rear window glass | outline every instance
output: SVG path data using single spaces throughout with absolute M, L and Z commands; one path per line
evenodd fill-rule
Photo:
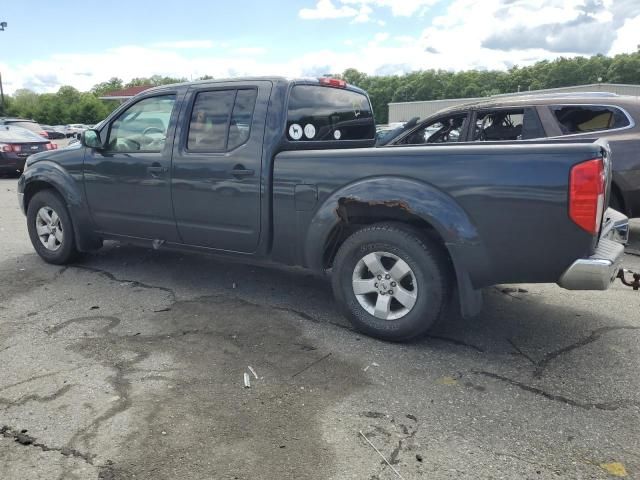
M 553 106 L 552 110 L 558 122 L 563 134 L 569 134 L 582 133 L 614 129 L 626 127 L 630 124 L 628 117 L 619 109 L 615 107 L 603 106 L 588 106 Z
M 312 85 L 297 85 L 292 88 L 289 100 L 287 126 L 287 138 L 291 141 L 331 141 L 354 140 L 369 140 L 375 138 L 375 125 L 372 111 L 367 97 L 357 92 L 336 88 Z
M 46 139 L 28 130 L 20 128 L 12 128 L 0 127 L 0 142 L 12 143 L 25 142 L 46 142 Z
M 15 126 L 23 128 L 39 134 L 43 131 L 42 127 L 37 123 L 36 122 L 22 121 L 9 121 L 5 123 Z

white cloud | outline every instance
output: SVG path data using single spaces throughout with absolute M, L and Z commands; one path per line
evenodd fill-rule
M 401 73 L 421 69 L 505 69 L 515 65 L 528 65 L 540 60 L 579 54 L 601 53 L 610 54 L 635 52 L 640 41 L 640 3 L 636 0 L 622 4 L 608 0 L 587 2 L 556 0 L 453 0 L 442 15 L 432 20 L 429 26 L 412 31 L 395 32 L 388 27 L 368 38 L 360 37 L 342 41 L 334 49 L 310 50 L 303 54 L 268 61 L 263 48 L 244 45 L 226 45 L 221 43 L 185 40 L 178 45 L 192 44 L 191 48 L 176 47 L 176 41 L 146 46 L 124 46 L 88 54 L 54 55 L 11 65 L 0 63 L 6 93 L 11 93 L 19 88 L 27 87 L 42 92 L 51 92 L 66 84 L 85 90 L 116 75 L 126 81 L 134 77 L 148 77 L 155 74 L 179 77 L 195 78 L 207 74 L 218 78 L 247 75 L 281 75 L 290 77 L 342 72 L 347 68 L 355 68 L 369 74 Z M 331 4 L 334 9 L 349 7 L 356 11 L 346 19 L 353 22 L 359 13 L 356 4 L 348 5 L 334 0 Z M 362 1 L 358 8 L 365 6 L 372 8 L 383 0 Z
M 373 39 L 369 42 L 368 43 L 368 47 L 371 48 L 375 48 L 379 46 L 388 40 L 390 36 L 389 33 L 384 32 L 380 32 L 375 34 Z
M 336 7 L 332 1 L 333 0 L 319 0 L 314 8 L 304 8 L 299 11 L 300 18 L 309 20 L 311 19 L 315 20 L 320 19 L 332 19 L 350 17 L 354 17 L 358 15 L 358 11 L 351 7 L 346 6 Z
M 240 47 L 238 48 L 233 48 L 232 52 L 239 55 L 245 55 L 249 56 L 256 55 L 261 55 L 266 53 L 267 49 L 263 47 Z
M 374 8 L 379 9 L 383 8 L 390 9 L 393 16 L 402 16 L 406 17 L 411 16 L 417 13 L 423 14 L 431 6 L 439 2 L 441 0 L 336 0 L 336 4 L 331 0 L 317 0 L 315 8 L 304 8 L 299 11 L 300 18 L 310 20 L 346 18 L 353 18 L 353 23 L 365 23 L 373 20 L 372 13 L 374 13 Z M 384 21 L 377 20 L 377 24 L 384 25 Z
M 416 13 L 427 7 L 432 6 L 440 0 L 340 0 L 343 4 L 361 6 L 369 5 L 378 8 L 390 8 L 393 16 L 411 16 Z
M 612 46 L 610 53 L 613 55 L 621 53 L 630 53 L 640 49 L 640 14 L 634 18 L 627 19 L 617 33 L 617 37 Z
M 176 49 L 208 49 L 213 47 L 219 45 L 210 40 L 185 40 L 181 41 L 177 41 L 159 42 L 152 45 L 157 48 Z
M 359 11 L 357 15 L 356 15 L 354 19 L 354 23 L 365 23 L 370 21 L 371 20 L 370 16 L 373 11 L 369 6 L 365 5 L 361 6 Z

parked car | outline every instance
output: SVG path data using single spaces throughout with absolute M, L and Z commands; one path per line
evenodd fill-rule
M 14 118 L 10 118 L 0 118 L 0 125 L 10 125 L 23 128 L 31 131 L 44 138 L 48 138 L 47 132 L 43 128 L 42 126 L 33 120 L 28 119 Z
M 76 134 L 66 125 L 56 125 L 52 127 L 57 131 L 63 134 L 67 138 L 74 136 Z
M 82 124 L 70 124 L 66 126 L 68 131 L 74 136 L 81 133 L 86 130 L 87 130 L 88 127 Z
M 487 100 L 449 108 L 441 111 L 422 121 L 411 130 L 399 134 L 387 145 L 416 145 L 471 141 L 510 141 L 546 138 L 578 139 L 599 136 L 607 139 L 613 152 L 613 175 L 611 201 L 612 207 L 631 217 L 640 217 L 640 114 L 640 101 L 638 97 L 623 96 L 602 92 L 595 93 L 545 94 L 491 98 Z
M 606 207 L 611 179 L 610 154 L 607 142 L 589 140 L 570 142 L 547 141 L 462 144 L 436 147 L 375 148 L 375 123 L 367 93 L 338 79 L 301 80 L 264 78 L 208 81 L 164 86 L 147 90 L 116 109 L 98 128 L 84 132 L 78 145 L 30 157 L 18 184 L 19 203 L 26 214 L 29 236 L 36 251 L 47 263 L 69 263 L 76 252 L 99 248 L 105 238 L 159 248 L 170 247 L 305 267 L 320 273 L 330 272 L 335 298 L 359 331 L 388 340 L 403 340 L 422 334 L 440 317 L 450 299 L 457 300 L 465 317 L 477 313 L 481 305 L 480 288 L 498 283 L 555 282 L 568 289 L 607 289 L 620 269 L 629 222 L 625 216 Z
M 53 139 L 62 139 L 66 138 L 66 134 L 60 131 L 55 127 L 48 125 L 41 124 L 40 126 L 41 126 L 46 133 L 48 138 Z
M 9 125 L 0 125 L 0 172 L 5 173 L 11 173 L 22 172 L 26 158 L 36 152 L 53 150 L 57 149 L 57 145 L 25 128 Z
M 414 127 L 419 120 L 419 117 L 415 117 L 406 122 L 396 122 L 388 125 L 376 127 L 376 146 L 381 146 L 385 145 L 397 137 L 402 133 Z

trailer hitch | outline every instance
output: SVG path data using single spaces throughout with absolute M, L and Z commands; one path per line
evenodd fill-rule
M 617 276 L 621 281 L 625 285 L 633 288 L 634 292 L 640 290 L 640 274 L 631 271 L 626 269 L 620 269 Z M 632 281 L 628 281 L 625 277 L 625 273 L 628 273 L 632 275 L 633 279 Z

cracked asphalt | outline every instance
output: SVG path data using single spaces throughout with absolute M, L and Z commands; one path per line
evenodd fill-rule
M 608 292 L 567 292 L 554 285 L 509 285 L 486 289 L 482 315 L 472 320 L 452 318 L 440 324 L 430 336 L 412 344 L 387 344 L 355 333 L 336 310 L 327 280 L 299 270 L 266 268 L 207 257 L 110 244 L 69 267 L 48 266 L 37 257 L 28 240 L 24 219 L 16 203 L 16 179 L 0 180 L 0 479 L 391 479 L 398 478 L 360 433 L 367 437 L 405 479 L 475 479 L 640 478 L 640 293 L 616 283 Z M 640 222 L 634 222 L 632 248 L 640 255 Z M 640 256 L 628 254 L 625 265 L 640 271 Z M 243 388 L 245 373 L 249 374 L 251 388 Z

